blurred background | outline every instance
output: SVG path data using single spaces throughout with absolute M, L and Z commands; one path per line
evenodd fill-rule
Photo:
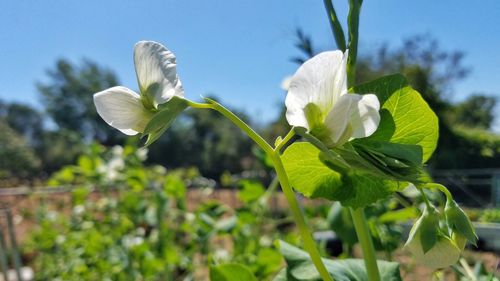
M 50 0 L 46 1 L 13 1 L 0 3 L 0 202 L 2 208 L 11 208 L 23 254 L 21 264 L 33 264 L 39 271 L 52 261 L 41 253 L 54 253 L 58 233 L 42 247 L 38 242 L 48 238 L 50 215 L 47 210 L 58 210 L 57 215 L 71 214 L 82 220 L 75 206 L 84 206 L 90 197 L 94 205 L 85 207 L 97 212 L 106 209 L 101 201 L 108 196 L 120 204 L 123 195 L 130 209 L 113 212 L 130 215 L 147 210 L 133 209 L 128 193 L 111 193 L 114 189 L 138 192 L 159 186 L 166 198 L 175 198 L 177 208 L 193 211 L 185 193 L 177 194 L 170 186 L 199 187 L 198 201 L 206 190 L 233 189 L 239 191 L 266 190 L 274 177 L 265 158 L 239 130 L 215 112 L 187 110 L 160 139 L 146 150 L 140 148 L 140 139 L 127 137 L 106 124 L 97 114 L 91 97 L 94 93 L 116 85 L 137 89 L 132 55 L 134 43 L 141 40 L 154 40 L 162 43 L 176 54 L 179 74 L 189 99 L 200 100 L 200 96 L 213 97 L 239 114 L 270 142 L 290 129 L 284 117 L 285 92 L 281 84 L 306 60 L 319 52 L 336 48 L 321 1 L 73 1 Z M 438 148 L 426 167 L 435 180 L 449 186 L 458 201 L 466 205 L 478 221 L 500 222 L 500 123 L 498 100 L 500 96 L 499 16 L 500 2 L 494 0 L 472 1 L 367 1 L 363 3 L 360 26 L 360 55 L 356 81 L 360 83 L 388 74 L 402 72 L 421 94 L 440 118 L 440 138 Z M 150 223 L 161 232 L 162 213 L 150 222 L 145 218 L 131 219 L 134 231 Z M 237 207 L 257 199 L 232 194 L 222 203 Z M 345 23 L 348 8 L 347 1 L 333 1 L 340 18 Z M 159 209 L 166 208 L 161 197 L 141 198 L 143 205 L 153 200 Z M 47 280 L 68 269 L 57 268 L 43 273 Z M 214 211 L 215 206 L 204 206 L 200 213 L 212 210 L 217 218 L 226 216 Z M 166 252 L 171 264 L 187 262 Z M 48 192 L 61 192 L 61 198 L 45 200 Z M 156 276 L 156 270 L 148 269 L 136 276 Z M 176 175 L 167 184 L 164 175 Z M 96 191 L 106 190 L 106 194 L 94 195 Z M 269 205 L 280 206 L 279 200 Z M 258 188 L 249 184 L 258 182 Z M 163 252 L 157 258 L 162 262 Z

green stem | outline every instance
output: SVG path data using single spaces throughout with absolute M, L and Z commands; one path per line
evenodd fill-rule
M 272 154 L 273 163 L 284 194 L 288 202 L 302 238 L 303 240 L 305 250 L 309 253 L 313 263 L 324 281 L 333 281 L 333 279 L 328 272 L 321 259 L 321 257 L 314 241 L 309 231 L 302 213 L 290 184 L 278 151 Z
M 424 201 L 424 204 L 425 202 L 427 208 L 430 210 L 432 209 L 431 203 L 430 202 L 428 198 L 427 197 L 427 196 L 421 187 L 417 187 L 417 188 L 420 192 Z
M 446 187 L 440 184 L 434 183 L 428 183 L 421 186 L 423 188 L 433 188 L 437 189 L 443 193 L 446 197 L 448 200 L 453 201 L 453 197 L 452 195 Z
M 366 269 L 368 278 L 369 281 L 381 281 L 379 273 L 375 251 L 371 237 L 366 219 L 364 212 L 364 208 L 360 208 L 354 209 L 350 208 L 350 210 L 355 228 L 362 250 Z
M 205 104 L 188 101 L 189 105 L 194 108 L 203 108 L 216 110 L 231 121 L 248 135 L 259 147 L 265 151 L 268 156 L 272 159 L 282 189 L 289 204 L 303 240 L 305 249 L 309 254 L 317 270 L 324 281 L 334 281 L 326 269 L 321 259 L 321 257 L 314 241 L 307 227 L 306 223 L 292 189 L 278 150 L 274 150 L 267 142 L 241 119 L 229 110 L 215 101 L 210 99 L 204 99 L 209 103 Z M 290 137 L 285 137 L 285 139 L 291 139 L 293 133 L 289 133 Z
M 295 135 L 295 133 L 294 128 L 291 128 L 291 129 L 283 139 L 276 144 L 275 150 L 279 152 L 290 142 Z
M 274 152 L 273 148 L 257 133 L 249 126 L 242 120 L 232 112 L 220 104 L 215 101 L 210 99 L 206 99 L 209 103 L 207 104 L 197 103 L 189 101 L 188 102 L 189 105 L 194 108 L 199 108 L 212 109 L 217 111 L 227 118 L 243 131 L 262 149 L 269 155 L 272 155 Z
M 355 84 L 356 62 L 357 58 L 359 21 L 359 17 L 361 8 L 362 0 L 349 0 L 348 28 L 349 34 L 349 44 L 348 42 L 349 56 L 347 62 L 347 72 L 348 84 L 351 88 Z
M 335 10 L 333 6 L 332 0 L 324 0 L 324 4 L 328 15 L 329 21 L 332 31 L 334 37 L 338 48 L 344 52 L 346 49 L 346 44 L 344 32 L 337 16 Z

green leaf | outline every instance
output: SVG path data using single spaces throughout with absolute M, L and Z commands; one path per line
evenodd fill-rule
M 169 173 L 165 178 L 165 180 L 163 188 L 164 192 L 168 195 L 178 199 L 183 198 L 185 197 L 186 193 L 186 185 L 182 179 L 178 174 L 174 173 Z
M 342 148 L 344 151 L 337 149 L 340 154 L 353 166 L 366 170 L 369 173 L 379 177 L 399 181 L 407 181 L 415 183 L 421 182 L 425 182 L 424 171 L 422 165 L 422 146 L 415 145 L 391 143 L 386 141 L 359 140 L 355 140 L 351 142 L 353 149 Z M 355 163 L 359 165 L 354 165 Z
M 238 195 L 239 199 L 245 203 L 250 203 L 255 201 L 259 199 L 265 192 L 265 190 L 263 186 L 258 182 L 247 180 L 243 180 L 239 183 L 241 184 L 241 189 L 238 193 Z
M 361 142 L 361 145 L 366 148 L 372 151 L 381 153 L 384 155 L 393 157 L 399 159 L 405 160 L 413 164 L 420 165 L 423 160 L 423 154 L 422 147 L 418 145 L 393 143 L 382 141 L 374 141 L 369 140 Z M 352 142 L 356 144 L 356 139 Z
M 364 207 L 379 200 L 387 197 L 396 191 L 400 191 L 406 187 L 408 183 L 387 180 L 383 180 L 378 177 L 366 174 L 360 174 L 354 173 L 349 176 L 344 178 L 348 180 L 345 187 L 354 190 L 354 194 L 352 196 L 340 201 L 343 206 L 348 206 L 354 208 Z
M 184 98 L 175 96 L 165 103 L 160 105 L 159 110 L 152 118 L 146 126 L 143 135 L 148 135 L 145 147 L 151 144 L 155 141 L 167 130 L 178 115 L 187 108 L 188 104 Z
M 327 221 L 329 224 L 330 229 L 334 231 L 337 236 L 341 239 L 343 243 L 347 243 L 348 245 L 352 246 L 358 242 L 357 236 L 355 230 L 352 218 L 350 212 L 348 208 L 343 208 L 339 202 L 334 202 L 328 213 L 327 217 Z
M 321 280 L 319 274 L 311 261 L 309 256 L 306 252 L 283 241 L 279 241 L 279 248 L 286 261 L 288 266 L 275 277 L 274 281 L 297 281 L 301 280 L 314 281 Z M 365 268 L 364 261 L 359 259 L 332 260 L 328 259 L 322 259 L 328 272 L 337 281 L 368 281 L 367 273 Z M 399 271 L 399 264 L 395 262 L 377 261 L 380 273 L 381 280 L 396 281 L 402 280 Z
M 416 208 L 412 207 L 408 207 L 402 209 L 391 211 L 386 212 L 379 217 L 378 220 L 381 223 L 386 223 L 403 222 L 417 217 L 419 213 Z
M 438 125 L 438 118 L 418 92 L 411 88 L 408 84 L 406 80 L 402 75 L 397 74 L 388 76 L 354 87 L 351 91 L 361 94 L 373 93 L 377 95 L 381 104 L 381 119 L 379 127 L 376 132 L 364 140 L 373 140 L 388 141 L 401 144 L 420 145 L 423 151 L 423 162 L 427 161 L 430 157 L 435 149 L 437 144 L 439 130 Z
M 449 224 L 452 230 L 457 233 L 463 236 L 470 242 L 476 245 L 478 238 L 476 234 L 473 226 L 467 215 L 465 213 L 458 205 L 454 200 L 447 200 L 445 210 L 446 217 Z
M 209 273 L 211 281 L 231 281 L 235 280 L 246 281 L 257 281 L 256 277 L 252 273 L 246 266 L 239 264 L 233 263 L 235 264 L 224 264 L 210 267 L 210 273 Z
M 319 158 L 320 152 L 314 145 L 306 142 L 299 142 L 293 144 L 286 149 L 282 157 L 284 165 L 293 188 L 308 198 L 323 198 L 335 201 L 339 201 L 345 206 L 349 206 L 354 208 L 363 207 L 385 197 L 407 185 L 405 183 L 401 183 L 383 180 L 376 176 L 354 172 L 342 175 L 326 166 Z
M 319 151 L 316 147 L 309 143 L 303 142 L 293 144 L 286 149 L 282 157 L 284 165 L 293 188 L 306 196 L 310 198 L 323 198 L 340 201 L 352 196 L 352 191 L 347 188 L 343 188 L 344 184 L 340 173 L 335 172 L 323 164 L 319 159 Z
M 433 209 L 426 208 L 421 217 L 415 226 L 416 228 L 416 233 L 413 235 L 419 235 L 421 246 L 424 254 L 426 253 L 437 243 L 439 231 L 439 215 L 437 211 Z

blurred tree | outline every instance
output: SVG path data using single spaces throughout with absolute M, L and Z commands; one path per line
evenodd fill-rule
M 31 146 L 35 146 L 39 145 L 43 131 L 43 115 L 38 111 L 30 106 L 22 104 L 16 103 L 10 103 L 12 104 L 5 105 L 6 109 L 4 115 L 5 120 L 8 125 L 25 139 Z
M 40 165 L 40 161 L 36 157 L 33 151 L 25 141 L 22 136 L 18 134 L 15 130 L 8 126 L 5 120 L 0 119 L 0 143 L 0 178 L 19 177 L 26 177 L 38 171 Z
M 476 94 L 471 96 L 470 96 L 464 101 L 456 105 L 454 115 L 456 115 L 452 117 L 456 123 L 463 124 L 464 126 L 473 127 L 484 129 L 490 129 L 494 119 L 494 115 L 493 111 L 496 105 L 497 99 L 494 97 Z
M 89 60 L 85 60 L 79 65 L 74 65 L 65 59 L 61 59 L 56 62 L 55 68 L 46 71 L 49 79 L 46 83 L 38 82 L 37 87 L 42 97 L 42 101 L 48 114 L 60 129 L 64 129 L 78 133 L 83 138 L 88 139 L 95 139 L 106 144 L 111 144 L 122 143 L 124 139 L 123 134 L 107 125 L 99 116 L 96 111 L 93 101 L 93 94 L 118 84 L 118 80 L 115 74 L 108 69 L 104 68 Z
M 73 163 L 77 155 L 80 154 L 83 148 L 83 142 L 81 138 L 77 133 L 63 129 L 55 130 L 57 131 L 46 130 L 44 126 L 45 116 L 37 110 L 28 105 L 17 103 L 7 103 L 0 101 L 0 121 L 7 130 L 5 134 L 4 142 L 10 141 L 19 142 L 19 146 L 13 146 L 17 149 L 25 149 L 27 157 L 37 164 L 27 164 L 27 168 L 22 173 L 24 178 L 35 178 L 59 169 L 63 165 Z M 12 167 L 17 167 L 20 160 L 14 157 L 4 159 L 4 164 L 12 163 Z M 37 169 L 29 168 L 37 166 Z
M 382 45 L 379 49 L 374 52 L 360 57 L 358 61 L 358 68 L 356 82 L 359 83 L 370 81 L 378 77 L 394 73 L 401 73 L 406 76 L 413 88 L 420 92 L 424 98 L 435 112 L 441 117 L 453 105 L 448 100 L 453 92 L 453 87 L 454 83 L 467 77 L 471 70 L 463 65 L 463 61 L 464 54 L 460 51 L 442 51 L 437 40 L 426 34 L 424 35 L 417 35 L 404 39 L 401 47 L 394 49 L 389 48 L 387 44 Z

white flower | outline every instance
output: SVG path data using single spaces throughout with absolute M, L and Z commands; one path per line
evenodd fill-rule
M 319 54 L 305 62 L 292 77 L 285 103 L 287 108 L 286 117 L 290 125 L 308 129 L 310 133 L 321 140 L 329 147 L 341 145 L 351 139 L 366 137 L 374 133 L 378 126 L 380 119 L 379 111 L 380 105 L 376 96 L 372 94 L 361 95 L 348 93 L 347 82 L 346 64 L 348 52 L 344 54 L 340 51 L 327 51 Z
M 157 42 L 147 41 L 142 41 L 135 44 L 134 55 L 134 60 L 140 95 L 129 89 L 121 86 L 114 87 L 94 94 L 94 103 L 99 114 L 103 118 L 105 122 L 128 135 L 134 135 L 138 133 L 142 133 L 158 108 L 158 105 L 165 103 L 175 96 L 183 97 L 184 92 L 176 70 L 176 59 L 173 53 Z

